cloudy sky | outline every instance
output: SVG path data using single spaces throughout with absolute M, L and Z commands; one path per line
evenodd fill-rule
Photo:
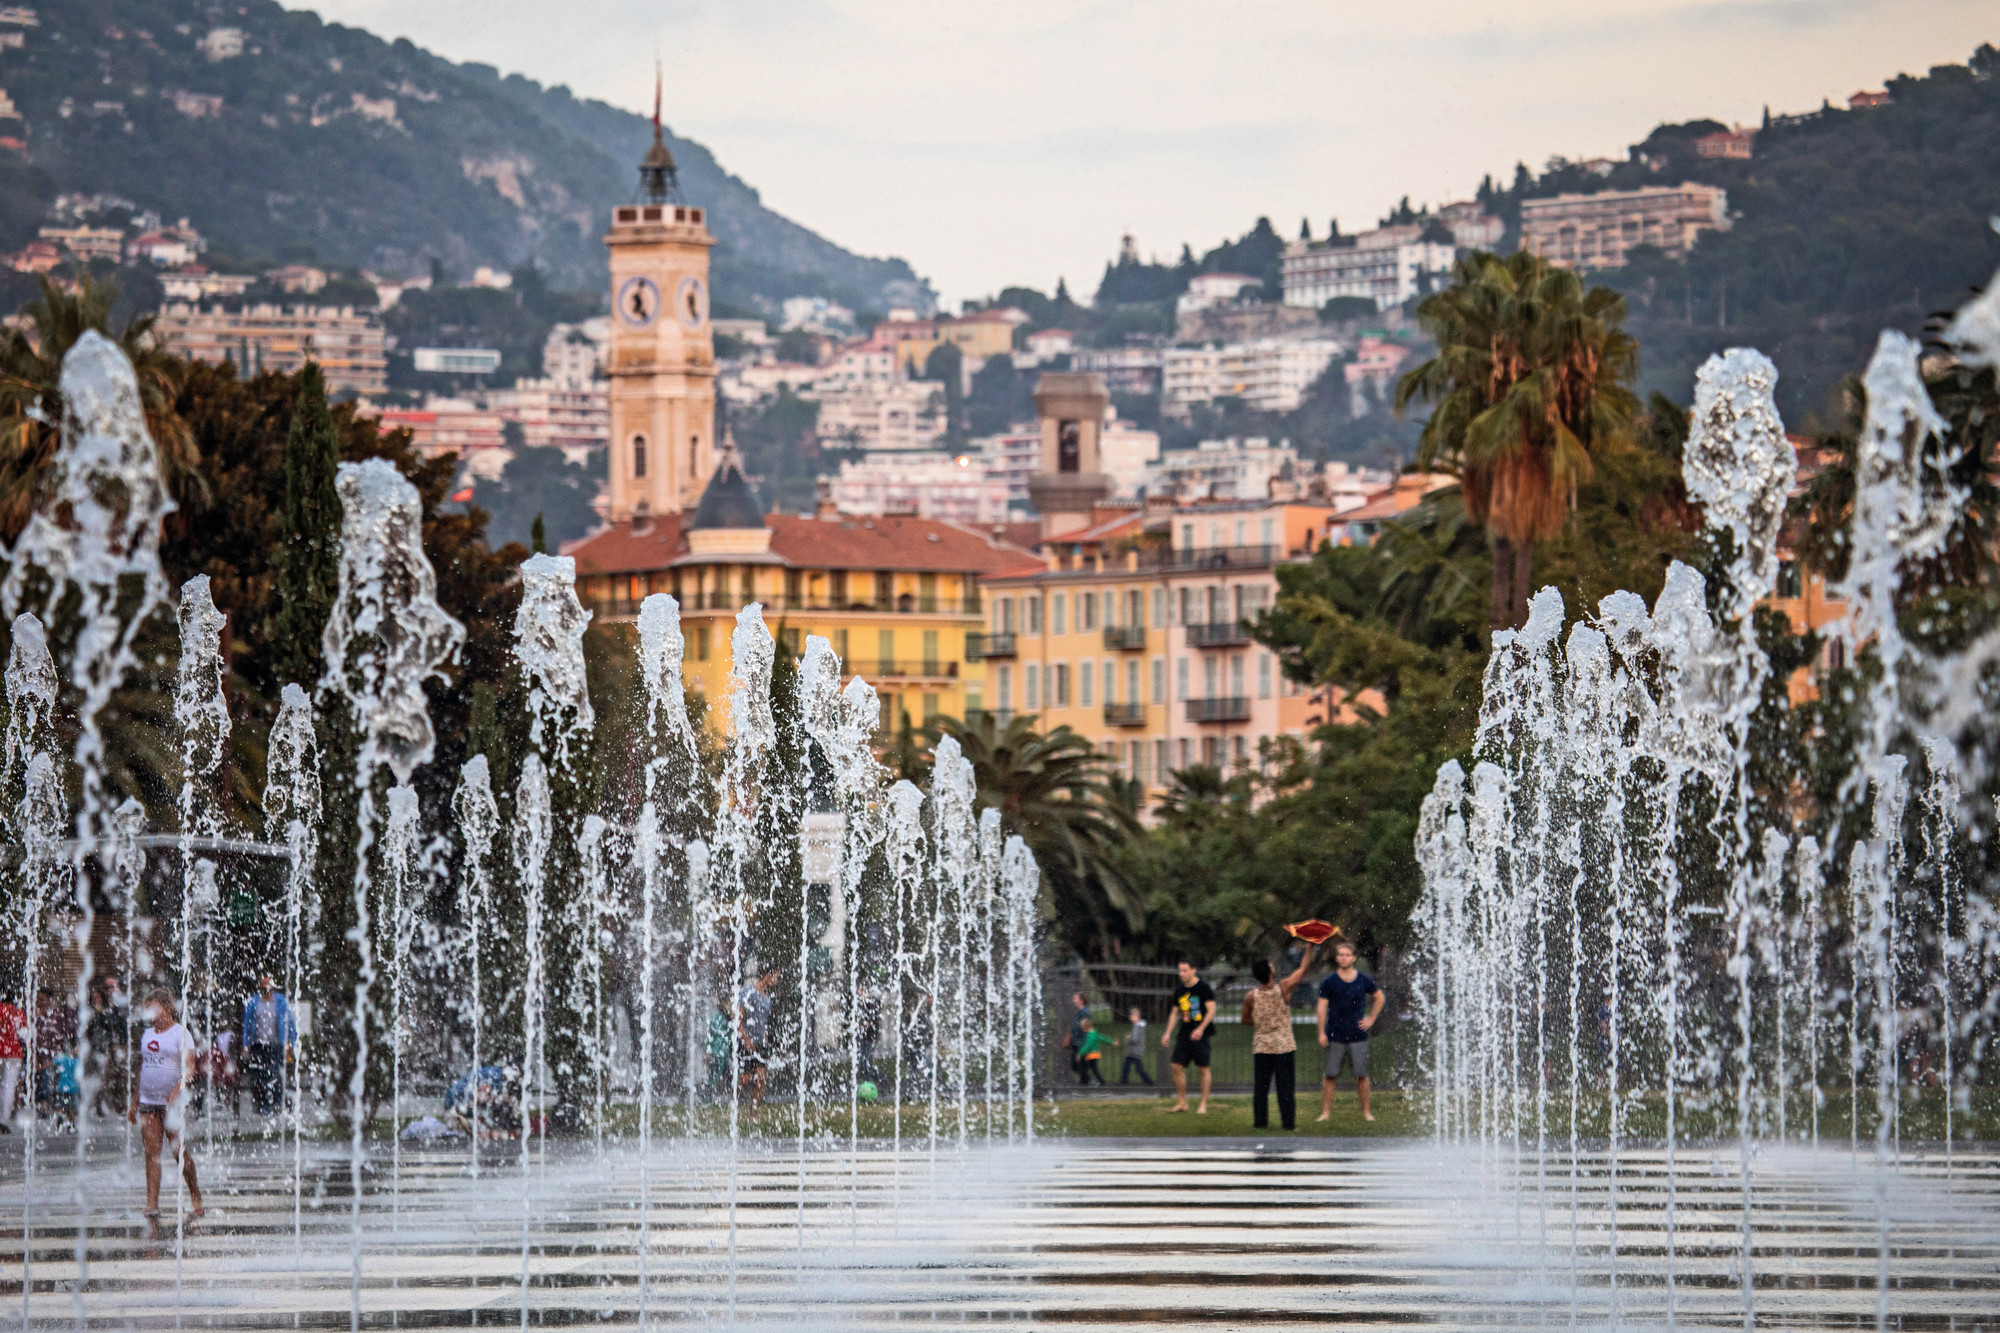
M 1334 216 L 1346 230 L 1369 226 L 1402 196 L 1435 203 L 1468 195 L 1482 176 L 1553 156 L 1619 156 L 1658 122 L 1706 116 L 1755 123 L 1764 107 L 1796 110 L 1944 62 L 1962 62 L 1981 41 L 2000 42 L 2000 10 L 1987 0 L 1261 0 L 569 0 L 331 0 L 312 6 L 327 17 L 640 110 L 650 108 L 654 48 L 666 63 L 666 120 L 761 190 L 767 204 L 856 251 L 904 256 L 954 301 L 1020 282 L 1050 289 L 1060 275 L 1087 296 L 1124 232 L 1144 253 L 1172 257 L 1185 239 L 1199 251 L 1267 214 L 1286 236 L 1307 216 L 1319 235 Z

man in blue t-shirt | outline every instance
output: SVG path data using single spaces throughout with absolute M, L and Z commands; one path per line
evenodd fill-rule
M 1317 1010 L 1319 1044 L 1325 1049 L 1325 1059 L 1320 1122 L 1328 1121 L 1337 1078 L 1343 1063 L 1351 1064 L 1356 1080 L 1363 1119 L 1372 1121 L 1368 1064 L 1368 1036 L 1385 1002 L 1385 996 L 1372 978 L 1358 972 L 1353 944 L 1343 940 L 1335 944 L 1335 970 L 1320 983 Z

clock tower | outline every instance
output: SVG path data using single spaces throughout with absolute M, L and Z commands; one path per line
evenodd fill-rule
M 662 137 L 657 86 L 653 144 L 639 165 L 638 201 L 617 207 L 605 241 L 610 251 L 611 292 L 609 489 L 612 523 L 695 507 L 714 465 L 714 366 L 708 283 L 710 235 L 702 208 L 688 205 L 677 188 L 675 162 Z

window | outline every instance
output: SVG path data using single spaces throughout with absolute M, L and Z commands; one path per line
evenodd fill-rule
M 939 631 L 926 629 L 923 633 L 922 646 L 924 668 L 927 674 L 934 674 L 940 667 L 939 644 Z
M 691 477 L 699 477 L 700 436 L 696 434 L 690 436 L 689 459 Z
M 1185 769 L 1190 766 L 1192 756 L 1191 751 L 1191 741 L 1187 738 L 1181 738 L 1178 742 L 1178 768 Z
M 1078 698 L 1079 706 L 1088 707 L 1093 705 L 1095 676 L 1094 663 L 1086 659 L 1081 665 L 1078 682 L 1079 693 Z
M 710 630 L 708 626 L 697 627 L 695 634 L 695 652 L 696 660 L 706 662 L 710 657 Z
M 1025 667 L 1024 686 L 1024 707 L 1029 710 L 1037 710 L 1041 707 L 1040 674 L 1039 664 L 1029 663 Z
M 1219 697 L 1219 679 L 1218 660 L 1213 656 L 1209 656 L 1204 659 L 1204 680 L 1205 684 L 1204 697 L 1209 698 Z
M 632 474 L 635 479 L 647 477 L 647 442 L 645 436 L 633 436 L 632 447 Z
M 1067 663 L 1057 663 L 1050 668 L 1052 675 L 1050 704 L 1054 707 L 1065 707 L 1069 706 L 1070 690 L 1069 667 Z
M 1189 659 L 1185 655 L 1177 660 L 1176 677 L 1177 699 L 1184 700 L 1190 697 L 1189 670 Z
M 1109 590 L 1102 592 L 1102 623 L 1107 627 L 1112 627 L 1118 623 L 1116 613 L 1116 594 Z M 1136 620 L 1128 620 L 1128 624 L 1137 623 Z
M 843 570 L 830 571 L 828 576 L 829 586 L 829 605 L 835 609 L 845 609 L 849 603 L 847 571 Z
M 1234 759 L 1239 764 L 1247 762 L 1247 742 L 1246 737 L 1239 735 L 1233 738 Z
M 1206 590 L 1206 621 L 1210 624 L 1222 623 L 1224 619 L 1225 595 L 1224 586 L 1210 584 Z
M 1012 674 L 1011 667 L 1007 665 L 1000 665 L 996 672 L 997 706 L 1004 711 L 1012 707 Z
M 1166 628 L 1168 601 L 1166 590 L 1161 588 L 1154 588 L 1152 595 L 1152 627 L 1157 630 Z
M 1102 664 L 1103 680 L 1103 689 L 1102 698 L 1104 703 L 1109 704 L 1117 702 L 1116 682 L 1117 672 L 1116 662 L 1108 660 Z M 1126 702 L 1135 702 L 1134 698 L 1128 694 Z
M 920 601 L 919 609 L 926 612 L 935 610 L 937 603 L 937 577 L 935 573 L 926 572 L 919 575 L 919 586 L 918 593 Z
M 876 675 L 892 674 L 894 670 L 895 651 L 893 630 L 877 630 L 877 660 Z
M 1232 623 L 1240 622 L 1245 618 L 1247 606 L 1247 589 L 1245 585 L 1236 585 L 1232 590 L 1232 604 L 1233 610 Z
M 792 657 L 797 657 L 801 650 L 801 628 L 792 626 L 785 626 L 780 629 L 779 636 L 779 641 L 785 654 Z
M 1225 743 L 1220 738 L 1212 737 L 1203 737 L 1202 742 L 1202 762 L 1206 765 L 1213 767 L 1220 767 L 1224 756 L 1223 747 Z
M 922 710 L 923 721 L 926 727 L 934 724 L 940 710 L 940 695 L 934 692 L 928 692 L 923 695 Z
M 1240 547 L 1246 544 L 1246 537 L 1247 521 L 1239 519 L 1235 522 L 1234 531 L 1234 544 Z
M 1170 742 L 1161 738 L 1153 743 L 1154 781 L 1156 785 L 1166 785 L 1170 776 Z
M 1056 593 L 1051 596 L 1050 617 L 1050 629 L 1052 634 L 1060 635 L 1066 633 L 1067 595 L 1062 593 Z
M 874 607 L 878 610 L 890 610 L 894 602 L 894 575 L 887 571 L 877 571 L 874 576 Z
M 1125 677 L 1125 701 L 1129 704 L 1136 704 L 1141 701 L 1140 684 L 1140 665 L 1136 659 L 1127 662 Z
M 1079 632 L 1091 632 L 1097 628 L 1097 599 L 1093 593 L 1077 593 L 1075 601 L 1076 627 Z
M 1058 427 L 1058 444 L 1057 471 L 1061 473 L 1078 473 L 1081 469 L 1081 423 L 1075 420 L 1062 420 Z
M 1002 633 L 1012 633 L 1015 627 L 1015 604 L 1013 598 L 1000 598 L 996 603 L 996 629 Z
M 1126 609 L 1125 614 L 1125 623 L 1132 627 L 1141 627 L 1145 625 L 1144 602 L 1144 595 L 1139 589 L 1128 590 L 1125 596 Z
M 1039 635 L 1042 631 L 1043 603 L 1041 594 L 1034 594 L 1024 599 L 1024 629 L 1026 633 Z
M 1260 653 L 1258 657 L 1258 697 L 1262 699 L 1270 699 L 1272 686 L 1271 675 L 1271 659 L 1269 655 Z
M 1194 528 L 1193 524 L 1183 524 L 1181 531 L 1182 535 L 1181 546 L 1183 550 L 1191 550 L 1195 547 Z
M 1151 701 L 1156 704 L 1164 703 L 1166 699 L 1166 661 L 1164 657 L 1154 657 L 1152 661 L 1152 678 Z
M 784 573 L 785 597 L 786 605 L 792 609 L 801 609 L 803 602 L 803 570 L 787 569 Z
M 1142 742 L 1132 741 L 1126 745 L 1126 765 L 1129 777 L 1144 783 L 1144 759 L 1145 749 Z
M 1274 520 L 1268 516 L 1261 520 L 1260 527 L 1260 543 L 1267 548 L 1275 544 L 1274 529 Z
M 1231 656 L 1231 697 L 1246 697 L 1245 678 L 1245 657 L 1242 653 Z
M 845 628 L 833 630 L 832 637 L 832 642 L 836 655 L 844 662 L 849 658 L 849 630 Z

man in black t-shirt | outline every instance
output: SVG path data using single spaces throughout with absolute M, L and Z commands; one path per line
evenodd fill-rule
M 1183 959 L 1177 967 L 1181 986 L 1176 990 L 1161 1045 L 1172 1049 L 1171 1066 L 1178 1101 L 1169 1111 L 1182 1112 L 1187 1110 L 1187 1067 L 1192 1064 L 1200 1068 L 1200 1100 L 1197 1113 L 1206 1114 L 1211 1085 L 1210 1031 L 1216 1012 L 1216 998 L 1213 988 L 1200 978 L 1194 962 Z

